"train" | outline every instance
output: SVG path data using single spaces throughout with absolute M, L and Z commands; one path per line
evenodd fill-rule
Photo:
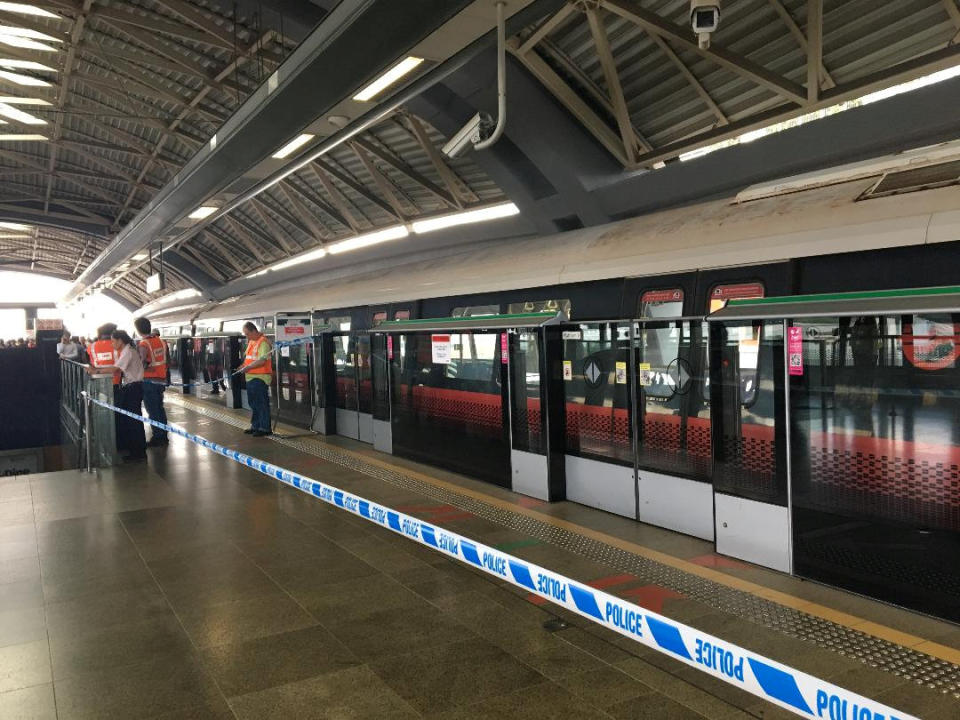
M 238 327 L 250 319 L 278 338 L 291 320 L 309 327 L 311 342 L 283 349 L 272 391 L 280 419 L 320 433 L 344 435 L 387 452 L 475 477 L 548 502 L 571 501 L 714 542 L 716 552 L 960 622 L 960 192 L 954 167 L 960 147 L 950 144 L 753 186 L 737 194 L 591 228 L 359 263 L 350 270 L 308 272 L 295 280 L 217 302 L 152 312 L 183 378 L 237 368 L 243 347 Z M 242 379 L 233 379 L 216 401 L 243 406 Z

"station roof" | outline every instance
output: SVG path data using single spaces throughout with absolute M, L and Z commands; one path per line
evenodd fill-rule
M 644 193 L 628 191 L 665 163 L 776 123 L 795 124 L 877 92 L 960 64 L 960 11 L 955 0 L 835 0 L 822 3 L 821 23 L 808 21 L 809 0 L 725 0 L 709 49 L 700 48 L 689 26 L 689 0 L 517 0 L 509 6 L 510 74 L 507 135 L 494 150 L 447 158 L 439 149 L 473 112 L 496 108 L 492 2 L 410 0 L 403 9 L 384 0 L 230 2 L 226 0 L 37 0 L 26 13 L 0 9 L 0 89 L 3 95 L 45 104 L 0 104 L 0 220 L 30 226 L 0 240 L 0 258 L 6 266 L 80 279 L 75 291 L 105 286 L 136 307 L 152 299 L 145 290 L 145 250 L 162 241 L 168 250 L 167 289 L 194 287 L 216 294 L 218 288 L 269 282 L 262 271 L 347 240 L 433 217 L 515 202 L 521 218 L 491 229 L 488 240 L 596 225 L 646 210 Z M 425 61 L 374 102 L 359 103 L 338 89 L 327 99 L 301 98 L 304 116 L 295 120 L 311 140 L 286 159 L 240 156 L 232 166 L 216 156 L 214 137 L 226 143 L 243 123 L 265 119 L 295 71 L 323 58 L 327 72 L 311 76 L 319 97 L 327 85 L 355 89 L 414 52 Z M 193 200 L 231 209 L 195 223 L 175 201 L 177 187 L 200 176 L 209 164 L 209 194 Z M 360 30 L 391 56 L 358 58 L 333 41 Z M 260 122 L 263 147 L 279 148 L 292 138 L 289 131 Z M 421 242 L 420 249 L 487 237 L 480 231 Z M 390 16 L 398 22 L 350 27 Z M 306 153 L 323 145 L 323 152 L 303 163 Z

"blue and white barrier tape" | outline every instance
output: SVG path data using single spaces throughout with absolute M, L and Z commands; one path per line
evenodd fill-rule
M 803 717 L 837 720 L 919 720 L 914 717 L 796 670 L 629 602 L 414 517 L 213 442 L 175 426 L 157 422 L 90 397 L 95 404 L 168 431 L 242 464 L 329 504 L 356 515 L 576 613 L 594 622 Z

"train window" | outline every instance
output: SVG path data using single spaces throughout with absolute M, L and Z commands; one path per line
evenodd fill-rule
M 395 312 L 394 317 L 395 320 L 406 320 L 410 319 L 411 314 L 410 310 L 399 310 Z
M 350 331 L 352 325 L 350 316 L 336 316 L 334 317 L 330 317 L 326 319 L 326 323 L 333 331 L 348 332 Z
M 960 355 L 960 318 L 956 315 L 938 314 L 913 315 L 911 321 L 903 325 L 902 350 L 903 355 L 910 364 L 921 370 L 938 370 L 957 368 L 957 360 Z
M 755 299 L 765 297 L 765 289 L 762 283 L 756 282 L 752 283 L 726 284 L 716 285 L 711 291 L 707 310 L 709 314 L 715 312 L 726 306 L 727 302 L 732 299 Z
M 386 311 L 378 311 L 373 314 L 372 319 L 373 325 L 375 326 L 387 320 L 388 315 Z
M 481 306 L 470 306 L 454 308 L 451 316 L 460 318 L 476 317 L 496 315 L 500 313 L 499 305 L 483 305 Z
M 553 300 L 529 301 L 508 304 L 507 314 L 535 313 L 548 312 L 563 312 L 568 319 L 572 317 L 571 312 L 571 301 L 568 299 L 557 299 Z
M 542 427 L 540 375 L 540 360 L 538 332 L 531 330 L 520 330 L 510 335 L 510 369 L 512 380 L 510 397 L 512 408 L 511 413 L 513 449 L 542 454 L 544 450 Z
M 450 335 L 451 351 L 451 362 L 445 365 L 445 377 L 472 380 L 489 380 L 492 376 L 492 362 L 495 357 L 498 345 L 498 335 L 494 333 L 465 333 Z
M 683 290 L 676 288 L 672 289 L 666 289 L 650 290 L 643 293 L 640 300 L 639 309 L 639 316 L 643 318 L 657 318 L 678 317 L 683 314 L 683 303 L 684 295 Z

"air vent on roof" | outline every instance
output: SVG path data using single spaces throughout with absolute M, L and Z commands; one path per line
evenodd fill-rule
M 960 159 L 949 162 L 919 168 L 885 173 L 877 184 L 863 194 L 860 199 L 868 199 L 943 187 L 960 184 Z

